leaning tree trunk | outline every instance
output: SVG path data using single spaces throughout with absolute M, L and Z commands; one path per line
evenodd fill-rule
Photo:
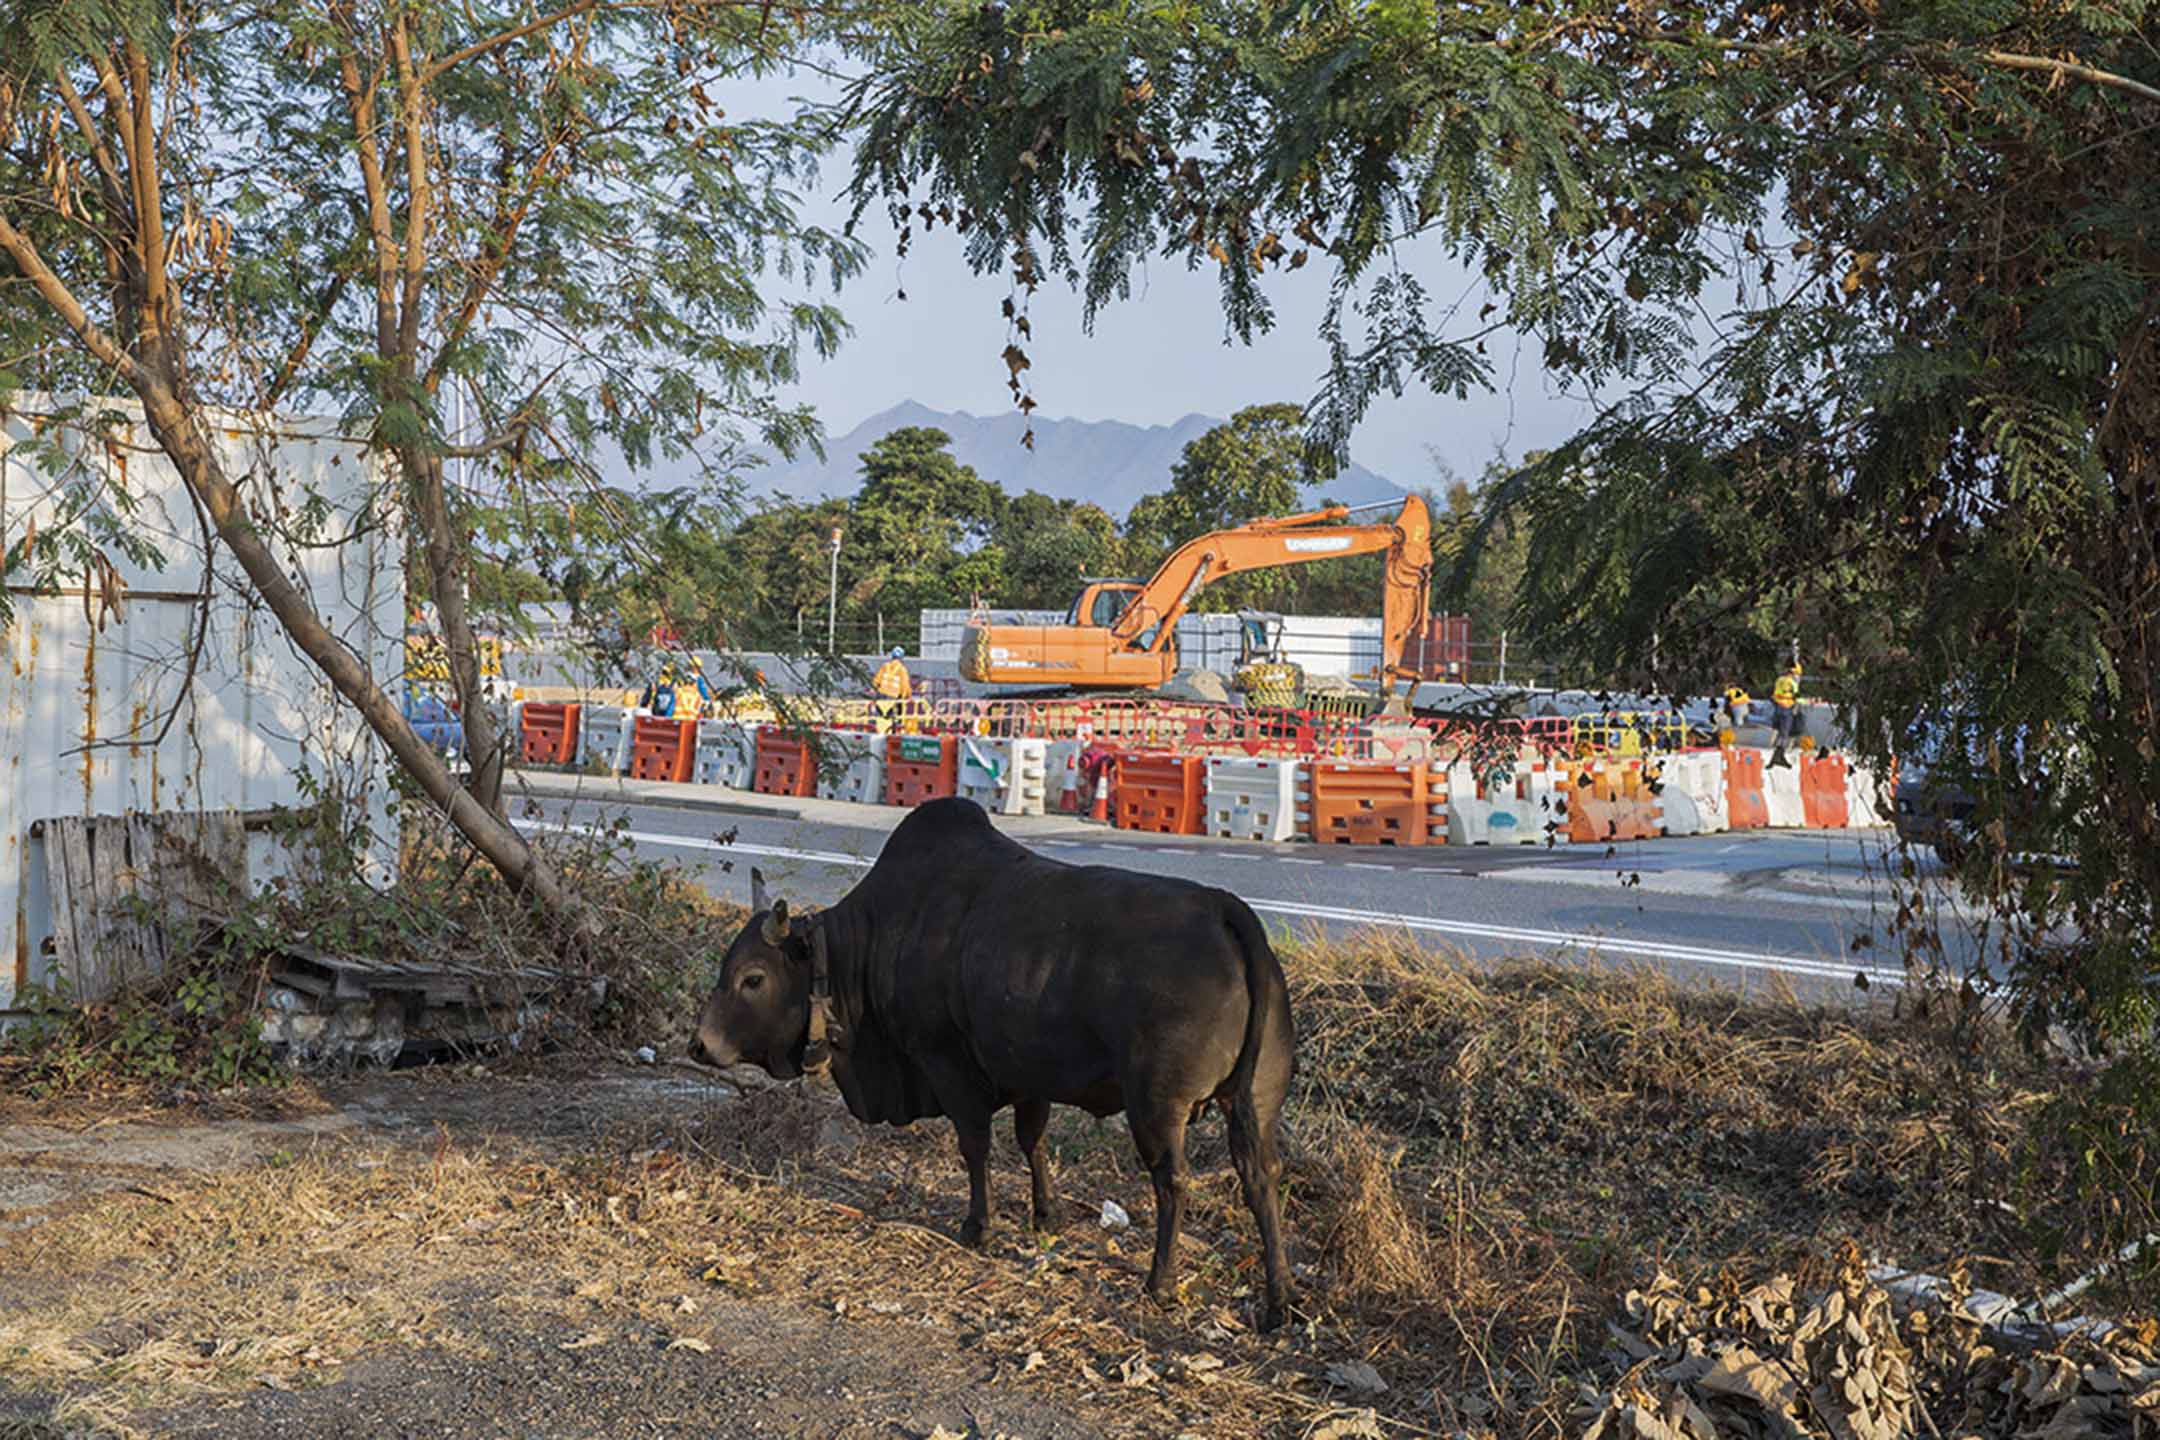
M 466 581 L 447 500 L 442 457 L 430 451 L 408 448 L 403 455 L 414 516 L 423 532 L 423 549 L 452 684 L 458 698 L 471 772 L 465 789 L 499 821 L 506 818 L 501 798 L 504 759 L 501 736 L 485 700 L 477 646 L 467 606 Z
M 585 906 L 565 890 L 558 875 L 510 824 L 457 781 L 442 758 L 416 735 L 398 705 L 347 647 L 334 636 L 287 575 L 249 517 L 195 416 L 158 377 L 137 372 L 135 387 L 154 435 L 210 518 L 220 539 L 234 556 L 284 630 L 382 740 L 400 765 L 503 878 L 556 922 L 568 945 L 581 950 L 595 937 L 594 921 Z

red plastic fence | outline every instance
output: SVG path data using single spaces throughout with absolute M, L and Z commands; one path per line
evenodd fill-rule
M 1111 696 L 1055 699 L 920 699 L 901 703 L 891 729 L 923 735 L 979 735 L 997 738 L 1077 739 L 1123 751 L 1204 755 L 1211 754 L 1377 760 L 1412 759 L 1397 738 L 1406 730 L 1424 732 L 1431 753 L 1452 758 L 1510 755 L 1544 757 L 1575 754 L 1588 732 L 1568 717 L 1490 720 L 1427 718 L 1392 723 L 1354 715 L 1322 711 Z
M 1371 845 L 1425 845 L 1429 821 L 1428 773 L 1424 762 L 1396 764 L 1318 760 L 1309 767 L 1311 832 L 1315 842 Z
M 579 731 L 580 705 L 527 702 L 522 708 L 521 751 L 523 760 L 528 763 L 570 763 L 575 760 Z
M 928 800 L 956 794 L 958 743 L 952 734 L 935 735 L 898 735 L 888 736 L 883 799 L 886 805 L 913 807 Z
M 1724 758 L 1729 828 L 1734 831 L 1768 827 L 1768 821 L 1763 754 L 1760 750 L 1731 747 L 1724 750 Z
M 1115 767 L 1113 824 L 1121 829 L 1183 835 L 1204 834 L 1205 757 L 1197 755 L 1127 753 L 1119 756 Z
M 1810 828 L 1843 829 L 1849 824 L 1848 773 L 1845 758 L 1837 755 L 1814 756 L 1803 754 L 1800 760 L 1801 793 L 1805 825 Z
M 693 719 L 681 720 L 640 716 L 634 719 L 629 776 L 639 780 L 689 781 L 693 775 L 697 721 Z
M 815 754 L 804 740 L 777 726 L 761 726 L 756 732 L 752 789 L 759 793 L 798 797 L 815 796 L 817 775 Z

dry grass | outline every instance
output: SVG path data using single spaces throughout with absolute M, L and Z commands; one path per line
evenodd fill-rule
M 41 1227 L 31 1259 L 49 1287 L 0 1330 L 0 1367 L 118 1415 L 183 1393 L 334 1378 L 338 1362 L 378 1345 L 461 1347 L 456 1296 L 600 1327 L 637 1320 L 695 1331 L 678 1303 L 710 1288 L 846 1312 L 869 1339 L 929 1317 L 969 1342 L 1000 1381 L 1040 1388 L 1118 1434 L 1300 1434 L 1348 1398 L 1327 1372 L 1343 1360 L 1369 1361 L 1391 1386 L 1373 1405 L 1406 1433 L 1562 1435 L 1585 1380 L 1600 1383 L 1611 1299 L 1651 1271 L 1821 1274 L 1843 1241 L 1908 1264 L 2005 1251 L 2001 1211 L 1978 1203 L 2047 1077 L 1975 1032 L 1877 1007 L 1817 1010 L 1629 973 L 1593 975 L 1539 964 L 1470 968 L 1378 936 L 1357 944 L 1285 946 L 1300 1034 L 1300 1075 L 1287 1120 L 1287 1206 L 1299 1276 L 1300 1320 L 1287 1341 L 1262 1340 L 1245 1327 L 1256 1275 L 1254 1239 L 1216 1126 L 1196 1134 L 1184 1304 L 1163 1312 L 1139 1300 L 1152 1202 L 1121 1125 L 1060 1111 L 1052 1129 L 1069 1226 L 1050 1242 L 1025 1233 L 1024 1167 L 1004 1138 L 993 1165 L 1002 1225 L 982 1255 L 954 1243 L 966 1189 L 945 1127 L 866 1131 L 841 1117 L 830 1094 L 778 1086 L 723 1105 L 661 1107 L 570 1146 L 442 1132 L 431 1145 L 325 1144 L 282 1168 L 245 1168 L 169 1189 L 173 1203 L 119 1197 Z M 1135 1229 L 1108 1234 L 1090 1218 L 1104 1197 L 1132 1212 Z M 1224 1363 L 1201 1384 L 1179 1362 L 1203 1351 Z M 1140 1355 L 1156 1377 L 1123 1384 Z

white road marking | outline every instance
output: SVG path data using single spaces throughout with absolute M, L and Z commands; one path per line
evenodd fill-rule
M 1903 985 L 1905 972 L 1803 957 L 1725 950 L 1586 933 L 1564 932 L 1438 919 L 1431 917 L 1247 897 L 1243 897 L 1255 911 L 1296 917 L 1464 936 L 1472 939 L 1503 940 L 1732 968 L 1769 970 L 1808 977 L 1849 981 L 1856 974 L 1865 974 L 1871 983 Z
M 1343 863 L 1342 868 L 1353 868 L 1388 872 L 1393 873 L 1397 871 L 1398 867 L 1369 862 L 1361 862 L 1349 861 Z
M 1816 979 L 1850 982 L 1856 974 L 1866 976 L 1871 984 L 1902 986 L 1905 972 L 1817 958 L 1718 949 L 1581 932 L 1555 931 L 1244 896 L 1257 913 L 1378 928 L 1395 928 L 1481 940 L 1509 942 L 1743 970 L 1771 971 Z M 726 845 L 708 837 L 629 830 L 616 832 L 633 843 L 763 857 L 795 859 L 811 863 L 858 868 L 870 868 L 874 860 L 838 852 L 738 842 Z M 560 828 L 519 821 L 519 829 L 536 832 L 565 828 L 588 831 L 601 828 L 587 824 Z M 1320 860 L 1279 857 L 1283 864 L 1320 865 Z
M 1289 857 L 1279 857 L 1277 862 L 1285 865 L 1318 866 L 1325 863 L 1317 859 Z

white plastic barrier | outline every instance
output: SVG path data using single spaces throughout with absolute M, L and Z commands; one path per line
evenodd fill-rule
M 883 799 L 884 737 L 859 731 L 824 730 L 820 732 L 816 792 L 819 798 L 867 804 L 881 804 Z
M 696 782 L 746 790 L 751 788 L 754 772 L 756 726 L 731 720 L 704 719 L 698 725 L 693 775 Z
M 1797 751 L 1789 751 L 1786 758 L 1792 763 L 1772 768 L 1766 762 L 1764 792 L 1769 827 L 1774 828 L 1805 828 L 1805 810 L 1800 787 L 1800 774 Z
M 580 708 L 581 727 L 577 759 L 582 768 L 597 758 L 609 773 L 620 774 L 628 769 L 634 718 L 648 712 L 621 706 L 585 705 Z
M 1043 815 L 1046 807 L 1046 741 L 1039 739 L 995 739 L 967 736 L 960 738 L 956 793 L 974 800 L 990 812 L 1011 815 Z
M 1301 832 L 1299 810 L 1303 762 L 1282 758 L 1211 756 L 1207 758 L 1205 803 L 1208 833 L 1219 837 L 1266 841 L 1289 840 Z
M 1848 825 L 1852 828 L 1870 828 L 1890 825 L 1894 807 L 1889 789 L 1881 783 L 1873 772 L 1858 764 L 1848 754 L 1847 787 Z
M 1440 774 L 1429 776 L 1430 803 L 1429 843 L 1468 845 L 1491 844 L 1491 823 L 1494 807 L 1490 797 L 1481 794 L 1476 769 L 1471 762 L 1458 760 Z
M 1659 803 L 1663 833 L 1672 836 L 1723 833 L 1728 827 L 1728 813 L 1724 795 L 1723 760 L 1720 752 L 1667 755 L 1661 759 Z
M 1444 779 L 1435 784 L 1432 811 L 1436 820 L 1444 814 L 1445 828 L 1433 843 L 1476 845 L 1544 845 L 1550 833 L 1559 842 L 1566 842 L 1565 815 L 1557 786 L 1558 775 L 1539 762 L 1524 761 L 1488 763 L 1482 767 L 1463 760 L 1449 767 Z

